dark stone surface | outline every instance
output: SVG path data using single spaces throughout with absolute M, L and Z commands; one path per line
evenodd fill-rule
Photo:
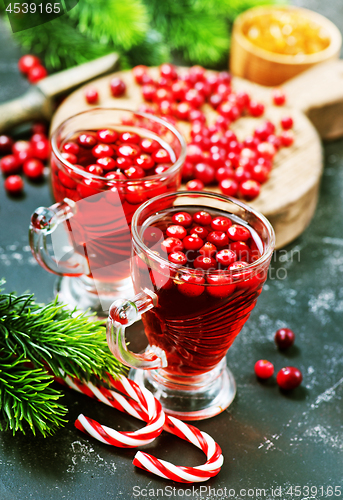
M 219 475 L 201 486 L 194 484 L 195 491 L 187 490 L 188 486 L 163 480 L 135 468 L 132 464 L 135 451 L 107 447 L 77 431 L 72 423 L 80 412 L 105 424 L 127 430 L 137 428 L 136 421 L 73 392 L 66 391 L 65 402 L 69 409 L 69 423 L 50 438 L 2 432 L 0 436 L 0 500 L 111 500 L 135 498 L 133 487 L 137 486 L 142 494 L 136 498 L 255 498 L 274 499 L 342 497 L 337 488 L 342 486 L 343 349 L 342 344 L 343 280 L 343 140 L 325 145 L 325 168 L 318 207 L 310 226 L 303 235 L 285 249 L 275 254 L 269 280 L 250 319 L 228 353 L 228 363 L 236 378 L 239 393 L 229 409 L 211 420 L 199 422 L 197 426 L 211 435 L 222 446 L 225 462 Z M 51 300 L 54 276 L 45 272 L 32 258 L 28 245 L 27 232 L 30 215 L 37 206 L 51 204 L 52 200 L 47 183 L 36 185 L 26 183 L 25 198 L 18 200 L 7 197 L 0 182 L 0 275 L 7 280 L 7 291 L 14 290 L 21 293 L 27 290 L 34 292 L 38 301 Z M 20 95 L 28 86 L 15 69 L 20 52 L 11 42 L 9 35 L 0 24 L 0 101 Z M 286 365 L 294 365 L 301 369 L 304 377 L 303 385 L 288 394 L 280 392 L 274 380 L 265 383 L 257 382 L 252 367 L 259 358 L 267 358 L 274 363 L 277 370 Z M 172 462 L 190 466 L 203 463 L 204 455 L 193 446 L 164 434 L 145 450 Z M 312 0 L 293 2 L 319 11 L 343 27 L 342 1 L 322 2 Z M 273 341 L 274 332 L 282 326 L 288 326 L 296 332 L 296 345 L 285 353 L 278 352 Z M 142 488 L 154 489 L 150 493 Z

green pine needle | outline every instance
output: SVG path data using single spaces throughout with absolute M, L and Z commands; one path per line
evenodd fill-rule
M 5 428 L 11 428 L 14 434 L 17 430 L 24 431 L 24 422 L 28 424 L 34 434 L 37 430 L 45 436 L 54 432 L 58 426 L 63 425 L 67 409 L 56 402 L 62 396 L 62 392 L 53 389 L 49 386 L 53 380 L 52 374 L 58 377 L 68 375 L 83 380 L 98 378 L 106 381 L 109 374 L 115 377 L 120 373 L 125 373 L 126 369 L 114 358 L 107 345 L 105 331 L 102 321 L 97 321 L 83 313 L 71 312 L 56 301 L 46 305 L 36 304 L 33 295 L 20 295 L 2 293 L 0 289 L 0 417 L 6 421 Z

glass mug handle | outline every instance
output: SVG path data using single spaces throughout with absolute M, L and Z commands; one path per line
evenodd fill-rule
M 153 369 L 162 368 L 167 366 L 167 361 L 165 353 L 162 349 L 156 346 L 150 346 L 150 349 L 141 354 L 134 353 L 128 349 L 125 333 L 126 328 L 139 319 L 141 313 L 148 311 L 157 305 L 157 295 L 146 288 L 130 300 L 121 299 L 114 301 L 110 307 L 107 323 L 107 342 L 110 349 L 116 358 L 126 365 L 133 368 L 144 369 Z
M 43 268 L 55 274 L 67 276 L 80 276 L 85 274 L 89 274 L 89 268 L 86 259 L 82 256 L 74 252 L 63 264 L 58 263 L 56 259 L 50 253 L 47 247 L 47 236 L 52 233 L 65 222 L 75 215 L 76 211 L 76 205 L 74 201 L 66 198 L 63 202 L 57 203 L 49 207 L 38 207 L 31 217 L 31 221 L 29 231 L 29 239 L 32 252 L 36 259 Z

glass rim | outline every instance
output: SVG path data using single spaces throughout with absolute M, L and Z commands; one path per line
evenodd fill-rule
M 131 232 L 133 241 L 144 254 L 159 264 L 168 265 L 169 268 L 182 273 L 196 275 L 198 270 L 175 264 L 158 255 L 152 250 L 142 241 L 138 228 L 142 229 L 144 224 L 137 225 L 138 218 L 143 210 L 152 203 L 170 197 L 180 196 L 200 196 L 210 198 L 219 198 L 225 202 L 230 202 L 238 206 L 248 212 L 252 214 L 259 219 L 267 230 L 270 238 L 268 245 L 259 258 L 242 269 L 232 270 L 225 269 L 221 270 L 214 270 L 207 274 L 216 275 L 238 276 L 253 270 L 264 264 L 271 256 L 275 248 L 275 232 L 269 220 L 262 214 L 239 200 L 217 193 L 212 192 L 194 191 L 187 191 L 183 190 L 163 194 L 150 199 L 138 207 L 133 216 L 131 223 Z M 201 275 L 207 275 L 205 270 Z M 204 211 L 207 208 L 203 207 Z
M 127 108 L 118 108 L 97 107 L 85 110 L 75 114 L 63 121 L 52 134 L 51 139 L 50 139 L 52 151 L 59 161 L 77 174 L 82 176 L 87 179 L 92 179 L 104 181 L 107 183 L 115 185 L 119 183 L 123 185 L 127 184 L 132 185 L 140 184 L 141 182 L 152 181 L 156 181 L 173 174 L 179 170 L 184 162 L 186 157 L 187 147 L 185 139 L 179 131 L 171 124 L 162 118 L 155 116 L 151 114 L 137 111 Z M 104 111 L 120 111 L 129 112 L 134 114 L 154 121 L 164 126 L 177 137 L 181 146 L 181 151 L 179 157 L 174 164 L 163 173 L 151 175 L 137 179 L 110 179 L 103 176 L 95 175 L 78 168 L 60 155 L 62 155 L 57 146 L 57 137 L 68 122 L 81 115 L 87 114 L 96 111 Z M 149 129 L 144 129 L 141 127 L 144 131 Z

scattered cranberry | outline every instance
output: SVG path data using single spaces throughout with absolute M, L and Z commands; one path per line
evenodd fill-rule
M 85 89 L 85 94 L 84 92 L 85 98 L 88 104 L 95 104 L 97 103 L 99 99 L 99 95 L 97 89 L 93 87 L 88 87 L 90 88 Z
M 294 389 L 300 385 L 302 381 L 302 374 L 300 370 L 295 367 L 283 367 L 278 373 L 276 379 L 277 383 L 281 389 L 286 390 L 290 390 Z
M 14 196 L 18 195 L 22 193 L 24 187 L 24 183 L 22 178 L 18 175 L 11 175 L 5 179 L 4 184 L 5 190 L 10 194 Z
M 260 193 L 261 185 L 256 181 L 251 179 L 242 183 L 239 187 L 239 192 L 242 197 L 248 200 L 252 200 L 256 198 L 259 194 Z
M 285 130 L 280 135 L 281 144 L 286 147 L 290 147 L 293 144 L 294 140 L 294 136 L 292 132 L 293 131 Z
M 238 189 L 238 184 L 235 180 L 231 179 L 224 179 L 220 182 L 219 186 L 222 193 L 228 196 L 232 196 L 234 197 L 237 195 Z
M 250 114 L 255 117 L 259 117 L 263 115 L 265 109 L 263 104 L 252 100 L 253 101 L 250 101 L 248 108 Z
M 47 76 L 48 74 L 47 70 L 42 66 L 41 65 L 37 65 L 30 69 L 28 73 L 28 78 L 29 82 L 33 84 L 36 83 Z
M 33 155 L 34 157 L 42 160 L 45 161 L 48 159 L 50 152 L 50 147 L 48 139 L 44 139 L 33 144 Z
M 194 179 L 187 182 L 186 187 L 187 190 L 192 191 L 201 191 L 204 189 L 204 185 L 202 181 L 198 179 Z
M 41 122 L 37 122 L 32 125 L 32 134 L 40 133 L 42 134 L 46 134 L 47 130 L 47 126 L 45 123 Z
M 254 370 L 257 377 L 261 379 L 267 379 L 271 377 L 273 375 L 274 371 L 274 365 L 270 362 L 266 360 L 260 359 L 262 360 L 257 361 L 254 366 Z
M 277 331 L 274 338 L 276 343 L 280 350 L 281 349 L 286 349 L 290 347 L 294 344 L 295 339 L 295 335 L 293 331 L 291 329 L 287 328 L 282 328 L 278 330 Z
M 280 123 L 281 123 L 282 128 L 285 130 L 291 129 L 293 126 L 293 121 L 292 117 L 288 116 L 286 116 L 282 118 Z
M 3 157 L 0 161 L 0 167 L 3 174 L 7 176 L 7 175 L 11 175 L 15 174 L 20 171 L 20 164 L 16 156 L 12 155 L 8 155 Z
M 0 155 L 5 155 L 11 153 L 12 149 L 13 141 L 9 136 L 5 135 L 0 135 Z
M 43 176 L 44 169 L 44 165 L 43 162 L 38 159 L 30 159 L 26 161 L 25 161 L 23 165 L 23 172 L 29 179 L 34 180 L 40 180 Z
M 111 92 L 114 97 L 120 97 L 125 94 L 126 90 L 126 85 L 123 80 L 122 80 L 119 78 L 113 78 L 110 82 L 110 88 Z
M 21 57 L 18 62 L 18 67 L 21 72 L 25 74 L 28 74 L 30 70 L 37 66 L 41 66 L 42 65 L 40 59 L 36 56 L 29 54 L 28 54 Z
M 286 94 L 280 89 L 274 89 L 272 93 L 272 95 L 273 103 L 277 106 L 281 106 L 285 104 L 286 100 Z

